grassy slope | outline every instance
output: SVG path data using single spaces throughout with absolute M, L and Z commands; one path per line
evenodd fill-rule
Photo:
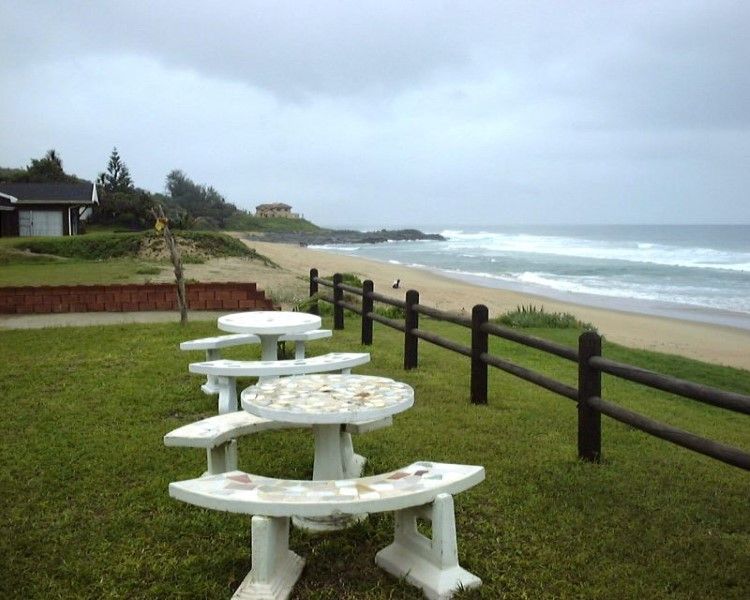
M 81 236 L 58 238 L 5 238 L 0 241 L 0 286 L 124 283 L 141 282 L 165 269 L 172 270 L 169 261 L 145 260 L 137 257 L 143 238 L 148 237 L 151 244 L 163 245 L 161 238 L 151 233 L 96 233 Z M 189 247 L 182 243 L 184 262 L 203 262 L 202 256 L 222 257 L 238 256 L 261 261 L 269 265 L 274 265 L 271 261 L 249 249 L 240 241 L 224 234 L 186 231 L 177 233 L 178 244 L 182 240 L 187 240 Z M 200 252 L 200 257 L 193 257 L 190 252 L 191 247 Z
M 0 247 L 6 250 L 13 249 L 77 259 L 94 260 L 137 256 L 143 246 L 164 248 L 162 235 L 152 232 L 137 232 L 135 233 L 99 233 L 68 237 L 52 237 L 6 238 Z M 182 253 L 189 257 L 193 251 L 218 257 L 227 256 L 253 256 L 253 252 L 240 241 L 225 234 L 213 232 L 177 231 L 175 234 L 178 244 L 185 246 Z
M 255 231 L 262 232 L 266 231 L 275 232 L 309 232 L 320 231 L 320 227 L 304 219 L 272 218 L 259 218 L 249 215 L 241 215 L 239 214 L 229 219 L 226 229 L 230 231 Z
M 369 458 L 367 473 L 386 471 L 422 458 L 485 465 L 487 481 L 456 498 L 459 553 L 464 566 L 484 579 L 482 590 L 457 596 L 468 598 L 599 598 L 676 597 L 747 598 L 750 594 L 750 523 L 747 518 L 748 474 L 650 437 L 604 418 L 603 465 L 582 464 L 575 460 L 575 404 L 492 369 L 489 406 L 468 405 L 468 360 L 428 344 L 421 344 L 420 369 L 403 372 L 401 334 L 376 325 L 372 363 L 358 372 L 393 376 L 416 387 L 416 406 L 396 418 L 393 427 L 356 438 L 356 450 Z M 179 341 L 216 332 L 211 323 L 191 323 L 184 329 L 172 324 L 0 332 L 0 342 L 11 358 L 0 365 L 0 436 L 2 537 L 0 541 L 0 597 L 227 598 L 250 567 L 248 517 L 206 511 L 168 499 L 167 482 L 197 476 L 205 467 L 204 451 L 163 448 L 161 436 L 175 427 L 215 412 L 215 399 L 199 392 L 200 377 L 188 375 L 187 362 L 199 357 L 178 351 Z M 374 567 L 373 555 L 390 541 L 392 517 L 376 515 L 346 532 L 310 537 L 294 529 L 290 546 L 308 560 L 295 599 L 422 598 L 420 593 Z M 604 396 L 700 433 L 746 448 L 750 447 L 747 418 L 605 378 Z M 240 441 L 241 468 L 274 476 L 310 478 L 312 470 L 312 444 L 309 434 L 292 431 L 260 434 Z M 606 345 L 606 355 L 744 393 L 750 392 L 750 373 Z M 575 366 L 494 340 L 493 351 L 574 384 Z M 357 319 L 347 319 L 348 330 L 311 347 L 312 351 L 359 350 Z M 441 323 L 428 328 L 466 342 L 467 332 Z M 575 331 L 531 331 L 573 344 Z M 258 348 L 234 348 L 226 356 L 258 356 Z

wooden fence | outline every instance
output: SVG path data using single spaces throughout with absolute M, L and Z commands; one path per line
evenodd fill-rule
M 488 366 L 495 367 L 577 403 L 578 417 L 578 457 L 588 461 L 599 461 L 601 454 L 601 418 L 602 414 L 654 436 L 745 470 L 750 470 L 750 453 L 691 433 L 644 416 L 602 398 L 601 378 L 603 373 L 727 410 L 750 415 L 750 396 L 722 390 L 610 360 L 602 356 L 601 336 L 594 332 L 585 332 L 580 336 L 577 349 L 525 334 L 490 322 L 487 306 L 481 305 L 473 306 L 471 317 L 443 311 L 420 304 L 418 291 L 408 290 L 403 301 L 374 292 L 373 281 L 365 280 L 361 288 L 342 283 L 342 274 L 334 274 L 331 281 L 320 278 L 317 269 L 312 268 L 309 277 L 311 304 L 310 312 L 318 313 L 318 299 L 333 304 L 334 329 L 344 330 L 344 309 L 361 316 L 361 341 L 365 346 L 373 343 L 373 322 L 404 332 L 404 368 L 408 370 L 418 367 L 418 341 L 422 340 L 471 358 L 470 398 L 473 404 L 486 404 L 488 400 Z M 573 387 L 489 353 L 489 339 L 491 335 L 565 359 L 578 364 L 578 388 Z M 419 327 L 420 314 L 471 329 L 471 347 L 460 344 Z M 404 320 L 388 318 L 376 313 L 373 306 L 375 302 L 403 309 Z M 357 305 L 345 301 L 344 292 L 361 298 L 361 303 Z M 319 293 L 319 285 L 332 289 L 332 297 Z

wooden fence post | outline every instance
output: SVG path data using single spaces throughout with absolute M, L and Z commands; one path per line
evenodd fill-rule
M 364 345 L 372 345 L 373 337 L 373 320 L 367 315 L 374 310 L 374 302 L 372 298 L 369 294 L 373 292 L 374 288 L 373 280 L 365 280 L 362 285 L 362 300 L 361 343 Z
M 579 338 L 578 402 L 578 455 L 580 459 L 593 462 L 599 462 L 601 454 L 601 413 L 588 405 L 588 397 L 601 397 L 601 372 L 589 365 L 589 359 L 593 356 L 601 356 L 601 338 L 596 332 L 586 331 Z
M 487 404 L 488 384 L 488 365 L 480 358 L 481 354 L 488 352 L 488 333 L 481 330 L 482 325 L 488 321 L 488 308 L 484 305 L 475 305 L 472 310 L 472 328 L 471 341 L 472 349 L 471 372 L 471 403 L 476 404 Z
M 340 287 L 343 278 L 340 273 L 333 274 L 333 296 L 334 304 L 333 308 L 334 312 L 334 330 L 344 330 L 344 310 L 340 303 L 343 299 L 343 291 Z
M 318 283 L 316 279 L 318 276 L 318 270 L 315 268 L 310 269 L 309 282 L 309 296 L 311 299 L 309 311 L 312 314 L 318 315 L 319 313 L 317 294 L 318 294 Z
M 413 306 L 419 304 L 419 292 L 415 290 L 408 290 L 406 294 L 404 351 L 404 369 L 409 370 L 418 366 L 418 338 L 410 332 L 414 329 L 417 329 L 419 325 L 419 314 L 414 310 Z

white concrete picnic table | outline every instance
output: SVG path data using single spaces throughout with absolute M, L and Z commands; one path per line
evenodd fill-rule
M 342 424 L 381 419 L 406 410 L 412 406 L 414 401 L 414 390 L 407 384 L 383 377 L 359 375 L 342 375 L 315 374 L 288 378 L 282 378 L 263 382 L 245 389 L 241 395 L 241 403 L 244 410 L 254 415 L 277 421 L 312 425 L 315 444 L 313 480 L 332 480 L 346 478 L 342 461 L 345 448 L 341 445 L 351 443 L 351 438 L 342 432 Z
M 319 316 L 301 312 L 283 311 L 252 311 L 225 315 L 218 318 L 218 328 L 223 331 L 234 333 L 255 334 L 261 339 L 261 360 L 266 361 L 273 361 L 277 359 L 277 342 L 282 335 L 303 333 L 321 328 L 321 320 Z
M 311 425 L 314 437 L 314 453 L 313 480 L 347 480 L 358 477 L 366 459 L 353 453 L 351 437 L 344 429 L 344 424 L 388 418 L 392 415 L 406 410 L 413 405 L 414 393 L 410 385 L 387 378 L 374 376 L 314 374 L 261 382 L 244 390 L 241 395 L 241 403 L 244 410 L 254 415 L 276 421 Z M 294 525 L 312 532 L 342 529 L 367 516 L 363 514 L 357 516 L 345 515 L 321 517 L 293 517 Z

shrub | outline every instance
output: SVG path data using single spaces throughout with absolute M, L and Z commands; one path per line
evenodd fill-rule
M 538 308 L 531 304 L 527 306 L 519 305 L 514 311 L 510 311 L 491 321 L 510 327 L 519 328 L 546 328 L 569 329 L 578 329 L 596 331 L 596 327 L 591 324 L 580 321 L 573 314 L 556 312 L 549 313 L 545 311 L 543 306 Z
M 352 286 L 362 288 L 362 280 L 356 275 L 352 273 L 344 272 L 346 273 L 341 273 L 342 277 L 342 283 Z M 326 276 L 320 276 L 320 278 L 329 281 L 333 281 L 333 274 Z M 326 289 L 331 289 L 326 286 Z
M 295 304 L 293 310 L 301 312 L 310 312 L 316 300 L 318 301 L 318 314 L 322 316 L 331 315 L 333 312 L 333 306 L 329 303 L 322 300 L 318 300 L 319 296 L 317 293 L 316 295 L 307 298 Z
M 140 248 L 141 240 L 144 234 L 140 233 L 128 233 L 124 234 L 97 234 L 82 236 L 74 236 L 55 238 L 36 238 L 25 240 L 20 240 L 13 245 L 16 247 L 37 254 L 45 254 L 90 260 L 97 260 L 130 256 L 136 256 Z
M 387 318 L 401 320 L 405 319 L 405 311 L 401 308 L 396 306 L 384 305 L 380 304 L 375 306 L 375 313 Z

